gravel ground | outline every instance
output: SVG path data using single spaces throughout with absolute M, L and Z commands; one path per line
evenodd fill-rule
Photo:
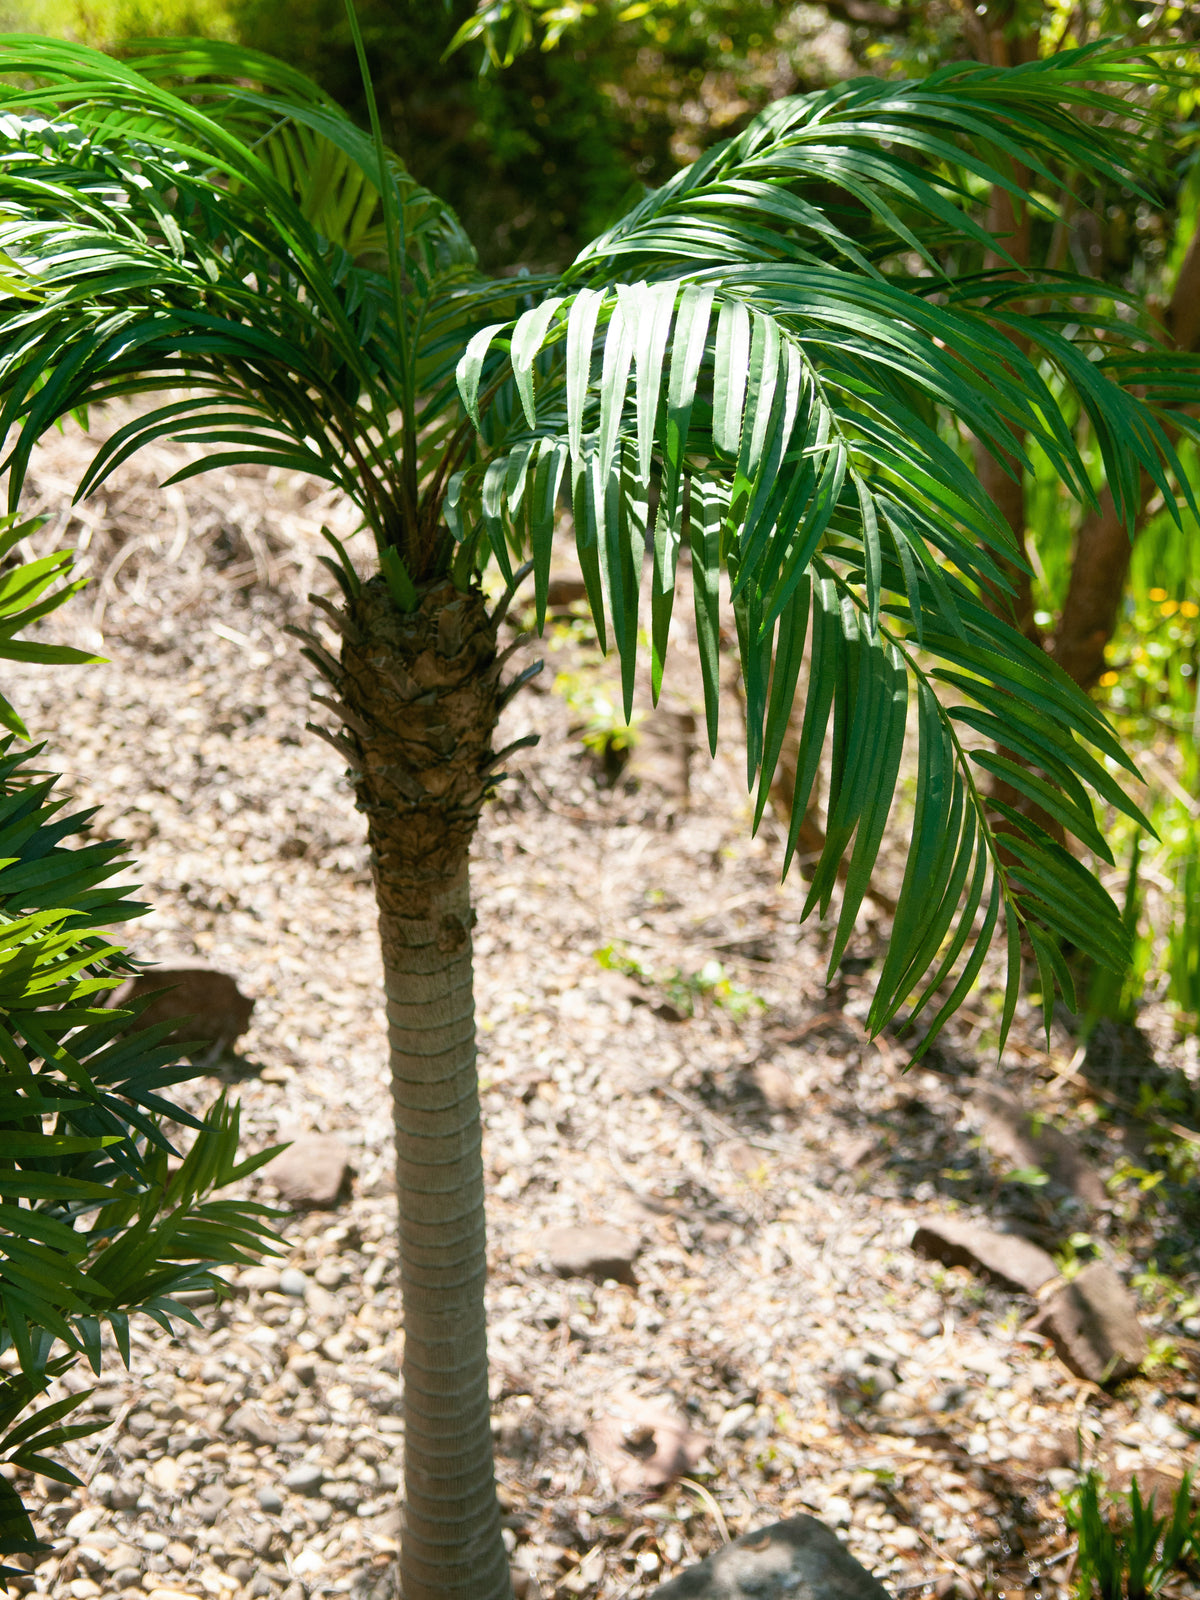
M 848 963 L 825 985 L 822 925 L 800 925 L 801 878 L 779 885 L 780 835 L 770 818 L 751 840 L 732 690 L 720 759 L 685 747 L 700 688 L 690 672 L 686 618 L 661 717 L 623 773 L 585 749 L 577 726 L 603 683 L 579 621 L 561 620 L 542 647 L 552 669 L 507 710 L 500 742 L 538 731 L 485 817 L 476 852 L 478 1006 L 489 1184 L 494 1423 L 512 1556 L 525 1594 L 633 1599 L 736 1533 L 800 1510 L 815 1511 L 896 1594 L 1064 1596 L 1073 1563 L 1058 1501 L 1080 1456 L 1170 1487 L 1197 1455 L 1197 1260 L 1186 1228 L 1133 1179 L 1091 1208 L 1050 1188 L 1013 1182 L 980 1144 L 979 1084 L 1001 1083 L 1066 1129 L 1104 1176 L 1153 1165 L 1146 1132 L 1079 1087 L 1073 1039 L 1056 1029 L 1049 1052 L 1023 1005 L 1013 1044 L 996 1064 L 994 996 L 985 983 L 929 1064 L 905 1074 L 903 1045 L 863 1035 L 871 968 L 887 930 L 869 902 Z M 284 624 L 309 624 L 322 522 L 348 535 L 347 510 L 306 481 L 224 471 L 160 492 L 183 452 L 150 451 L 81 509 L 67 505 L 88 444 L 69 432 L 39 455 L 28 499 L 52 515 L 42 535 L 81 545 L 93 585 L 52 628 L 107 655 L 102 668 L 10 671 L 14 699 L 102 833 L 127 839 L 152 912 L 132 931 L 145 958 L 203 960 L 231 974 L 257 1002 L 251 1030 L 212 1071 L 238 1085 L 247 1150 L 313 1130 L 339 1134 L 352 1153 L 353 1185 L 336 1209 L 285 1214 L 286 1259 L 239 1274 L 230 1297 L 174 1342 L 146 1323 L 135 1334 L 131 1373 L 113 1355 L 87 1405 L 113 1421 L 75 1455 L 85 1488 L 26 1485 L 53 1550 L 21 1583 L 26 1591 L 76 1599 L 391 1594 L 403 1445 L 389 1120 L 377 940 L 362 825 L 335 752 L 303 731 L 311 684 Z M 1034 1303 L 915 1256 L 908 1242 L 918 1220 L 952 1211 L 1019 1223 L 1055 1247 L 1082 1233 L 1139 1289 L 1158 1364 L 1111 1395 L 1070 1374 L 1041 1336 L 1023 1330 Z M 547 1262 L 547 1229 L 615 1223 L 638 1243 L 633 1284 L 557 1278 Z M 687 1474 L 657 1485 L 605 1447 L 605 1418 L 662 1419 L 669 1411 L 686 1435 Z M 1154 1012 L 1149 1033 L 1159 1063 L 1196 1081 L 1195 1055 Z M 221 1086 L 211 1075 L 188 1092 L 201 1105 Z

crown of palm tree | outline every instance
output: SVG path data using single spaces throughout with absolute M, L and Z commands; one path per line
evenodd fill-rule
M 1000 775 L 1103 860 L 1110 858 L 1087 791 L 1136 816 L 1108 768 L 1131 764 L 1092 704 L 989 604 L 1020 555 L 957 442 L 962 429 L 1022 465 L 1033 442 L 1080 500 L 1096 498 L 1063 398 L 1081 410 L 1119 505 L 1132 514 L 1143 470 L 1171 502 L 1179 468 L 1161 416 L 1196 391 L 1199 365 L 1158 350 L 1114 291 L 1071 276 L 947 270 L 999 246 L 973 217 L 973 196 L 993 184 L 1045 212 L 1012 178 L 1017 162 L 1047 184 L 1062 167 L 1137 186 L 1137 118 L 1098 134 L 1083 118 L 1112 111 L 1102 82 L 1152 84 L 1157 69 L 1093 48 L 1014 70 L 951 66 L 914 85 L 865 80 L 776 104 L 647 198 L 560 274 L 485 280 L 454 216 L 357 127 L 307 80 L 255 52 L 197 40 L 158 43 L 121 62 L 55 40 L 9 37 L 3 64 L 23 85 L 3 92 L 0 239 L 0 434 L 16 429 L 6 462 L 14 505 L 35 439 L 62 414 L 123 395 L 157 396 L 101 446 L 78 493 L 87 494 L 144 442 L 164 436 L 203 448 L 177 479 L 228 462 L 307 470 L 340 487 L 362 511 L 397 605 L 410 610 L 422 585 L 451 572 L 462 587 L 492 559 L 511 582 L 515 560 L 530 555 L 541 624 L 560 497 L 569 488 L 577 549 L 601 640 L 621 655 L 627 713 L 633 691 L 643 550 L 652 547 L 650 622 L 653 693 L 661 684 L 680 553 L 689 551 L 710 741 L 716 746 L 720 572 L 727 575 L 748 702 L 748 772 L 762 812 L 806 653 L 811 663 L 788 857 L 831 732 L 829 827 L 807 906 L 828 907 L 839 863 L 850 857 L 831 962 L 840 960 L 875 863 L 895 790 L 912 696 L 918 735 L 917 807 L 895 928 L 869 1022 L 880 1028 L 910 999 L 916 1012 L 954 975 L 934 1029 L 972 983 L 1001 917 L 1014 958 L 1024 929 L 1041 964 L 1046 995 L 1071 984 L 1057 945 L 1065 937 L 1102 963 L 1120 962 L 1127 937 L 1108 897 L 1072 855 L 1030 820 L 1001 805 L 1004 853 L 977 784 L 980 772 Z M 1013 1017 L 1019 962 L 1012 959 L 1001 1035 Z M 357 583 L 345 560 L 330 563 L 344 587 Z

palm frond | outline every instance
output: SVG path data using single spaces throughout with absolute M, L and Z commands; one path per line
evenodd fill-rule
M 827 739 L 832 741 L 828 832 L 805 909 L 828 911 L 840 863 L 849 858 L 831 961 L 840 959 L 881 848 L 915 691 L 920 797 L 893 939 L 870 1019 L 882 1028 L 907 1004 L 916 1015 L 950 985 L 930 1023 L 930 1039 L 976 976 L 993 931 L 1004 923 L 1011 959 L 1003 1031 L 1015 1008 L 1022 931 L 1062 984 L 1069 984 L 1056 944 L 1066 938 L 1108 965 L 1121 962 L 1125 936 L 1113 905 L 1071 854 L 1020 813 L 985 803 L 981 776 L 1001 775 L 1101 859 L 1109 859 L 1088 791 L 1131 811 L 1104 763 L 1130 764 L 1090 701 L 979 597 L 1008 589 L 1005 567 L 1021 563 L 1012 536 L 955 443 L 958 429 L 1022 464 L 1035 442 L 1075 497 L 1095 499 L 1063 399 L 1087 415 L 1118 503 L 1131 516 L 1145 471 L 1174 505 L 1173 484 L 1190 500 L 1162 413 L 1199 389 L 1197 363 L 1162 352 L 1131 320 L 1111 314 L 1109 293 L 1071 276 L 976 275 L 968 284 L 949 283 L 923 238 L 993 245 L 970 212 L 969 181 L 1015 189 L 1015 160 L 1048 174 L 1062 163 L 1137 186 L 1135 136 L 1098 137 L 1076 114 L 1109 105 L 1095 82 L 1123 75 L 1146 82 L 1155 71 L 1096 49 L 1010 72 L 954 66 L 915 86 L 866 82 L 771 107 L 743 135 L 706 155 L 583 253 L 552 297 L 476 335 L 458 371 L 467 410 L 510 369 L 524 399 L 497 457 L 484 451 L 458 487 L 461 517 L 480 493 L 491 547 L 549 562 L 525 530 L 526 476 L 548 440 L 566 436 L 579 559 L 620 654 L 629 705 L 640 559 L 624 530 L 653 524 L 651 688 L 659 693 L 678 553 L 688 526 L 710 739 L 717 739 L 716 571 L 728 573 L 747 705 L 749 767 L 761 815 L 806 646 L 811 660 L 788 857 Z M 907 250 L 926 262 L 918 275 L 898 257 Z M 1138 371 L 1142 394 L 1115 380 Z M 1021 759 L 979 745 L 982 733 Z

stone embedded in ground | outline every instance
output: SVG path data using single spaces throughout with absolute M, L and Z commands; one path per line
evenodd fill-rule
M 1147 1343 L 1133 1299 L 1113 1269 L 1106 1262 L 1094 1261 L 1082 1269 L 1076 1277 L 1052 1294 L 1028 1325 L 1030 1330 L 1048 1335 L 1064 1364 L 1077 1375 L 1099 1385 L 1119 1382 L 1137 1372 L 1147 1355 Z
M 146 995 L 157 994 L 138 1019 L 141 1026 L 183 1019 L 170 1037 L 170 1042 L 230 1046 L 248 1029 L 255 1001 L 241 992 L 235 980 L 228 975 L 210 968 L 193 965 L 171 965 L 152 968 L 125 983 L 116 993 L 111 1004 L 118 1007 Z
M 252 1405 L 242 1405 L 231 1414 L 226 1424 L 226 1432 L 255 1446 L 273 1446 L 279 1442 L 278 1424 L 262 1408 Z
M 1073 1141 L 1063 1132 L 1031 1114 L 1015 1097 L 1003 1091 L 985 1086 L 975 1089 L 972 1098 L 984 1114 L 982 1135 L 985 1148 L 999 1164 L 1007 1164 L 1012 1169 L 1038 1168 L 1055 1184 L 1088 1206 L 1099 1206 L 1106 1203 L 1108 1196 L 1101 1173 L 1080 1153 Z
M 263 1170 L 265 1178 L 274 1185 L 283 1199 L 297 1207 L 326 1208 L 334 1206 L 341 1196 L 350 1168 L 349 1151 L 341 1139 L 334 1135 L 310 1133 L 298 1137 Z
M 547 592 L 547 604 L 550 609 L 559 609 L 587 599 L 587 587 L 581 576 L 564 573 L 552 573 L 549 578 Z
M 236 1280 L 237 1287 L 247 1291 L 259 1293 L 279 1292 L 281 1273 L 280 1268 L 267 1265 L 259 1265 L 243 1268 L 238 1274 Z
M 128 1510 L 136 1507 L 141 1491 L 140 1487 L 134 1479 L 119 1480 L 107 1473 L 98 1473 L 91 1481 L 90 1488 L 92 1499 L 112 1510 Z
M 557 1228 L 546 1232 L 541 1242 L 556 1273 L 564 1277 L 588 1277 L 600 1282 L 609 1279 L 632 1286 L 637 1285 L 633 1265 L 638 1252 L 637 1240 L 621 1230 L 608 1225 Z
M 228 1505 L 231 1498 L 230 1492 L 220 1484 L 214 1483 L 200 1488 L 191 1496 L 189 1504 L 198 1519 L 207 1526 L 212 1526 Z
M 656 788 L 668 803 L 677 802 L 686 806 L 690 785 L 690 760 L 696 737 L 696 718 L 692 712 L 671 710 L 661 706 L 638 725 L 637 736 L 625 768 L 625 777 L 643 788 Z
M 692 1431 L 686 1421 L 665 1400 L 641 1398 L 629 1393 L 616 1395 L 610 1411 L 587 1430 L 587 1441 L 597 1460 L 608 1470 L 617 1493 L 638 1493 L 662 1488 L 680 1476 L 693 1471 L 704 1455 L 705 1439 Z
M 325 1470 L 317 1463 L 304 1461 L 296 1464 L 285 1476 L 284 1484 L 292 1492 L 304 1495 L 319 1495 L 325 1480 Z
M 1039 1290 L 1060 1275 L 1053 1259 L 1038 1246 L 1018 1235 L 1001 1233 L 974 1222 L 948 1218 L 933 1218 L 922 1222 L 913 1234 L 912 1247 L 918 1254 L 951 1266 L 965 1266 L 988 1277 L 1006 1289 L 1036 1296 Z
M 654 1591 L 649 1600 L 889 1600 L 888 1591 L 850 1555 L 831 1530 L 813 1516 L 801 1515 L 743 1536 Z
M 308 1277 L 298 1269 L 293 1267 L 287 1267 L 281 1271 L 279 1279 L 279 1292 L 293 1298 L 304 1298 L 308 1289 Z

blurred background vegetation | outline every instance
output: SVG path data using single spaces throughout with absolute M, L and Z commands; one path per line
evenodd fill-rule
M 953 0 L 827 0 L 823 5 L 747 0 L 360 0 L 360 11 L 388 137 L 418 179 L 455 205 L 489 272 L 562 266 L 638 194 L 731 133 L 772 98 L 862 74 L 917 76 L 956 58 L 1008 64 L 1107 36 L 1156 46 L 1200 83 L 1200 10 L 1157 0 L 992 0 L 984 7 Z M 1172 1003 L 1183 1027 L 1195 1027 L 1200 1007 L 1200 717 L 1200 527 L 1190 518 L 1180 534 L 1147 482 L 1133 546 L 1103 498 L 1098 513 L 1079 515 L 1049 472 L 1006 473 L 982 455 L 977 467 L 1025 548 L 1033 576 L 1018 583 L 1018 619 L 1072 676 L 1107 706 L 1141 763 L 1147 786 L 1142 798 L 1158 838 L 1113 825 L 1121 868 L 1115 883 L 1139 929 L 1137 958 L 1123 985 L 1093 985 L 1091 1010 L 1120 1024 L 1132 1022 L 1147 995 Z M 1069 266 L 1114 286 L 1113 314 L 1136 317 L 1181 348 L 1200 351 L 1200 94 L 1181 79 L 1164 108 L 1161 138 L 1145 152 L 1148 199 L 1130 192 L 1089 192 L 1064 170 L 1051 224 L 1014 216 L 1001 195 L 978 197 L 1019 263 Z M 294 63 L 366 119 L 342 0 L 0 0 L 0 27 L 71 36 L 114 51 L 139 36 L 191 33 L 236 40 Z M 1200 490 L 1196 451 L 1184 443 L 1183 455 Z M 953 262 L 957 273 L 993 264 Z

